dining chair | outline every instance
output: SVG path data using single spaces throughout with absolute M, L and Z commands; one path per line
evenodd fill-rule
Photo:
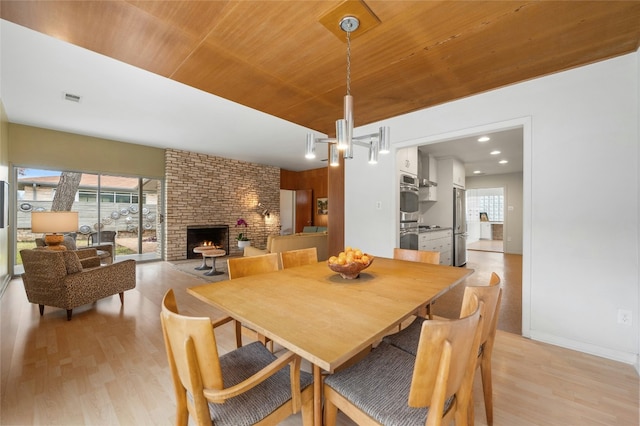
M 366 357 L 351 367 L 328 376 L 324 379 L 325 415 L 325 425 L 335 426 L 338 409 L 359 425 L 377 425 L 384 424 L 437 426 L 450 424 L 454 420 L 457 425 L 466 425 L 476 360 L 475 351 L 480 340 L 481 314 L 484 305 L 476 300 L 474 313 L 458 320 L 431 320 L 422 322 L 417 352 L 415 356 L 383 341 Z
M 500 286 L 500 278 L 495 272 L 491 274 L 488 286 L 466 286 L 461 307 L 460 318 L 468 314 L 473 306 L 472 300 L 476 298 L 484 303 L 486 312 L 484 316 L 480 343 L 478 349 L 478 358 L 476 366 L 480 367 L 486 416 L 488 426 L 493 424 L 492 372 L 491 361 L 497 327 L 502 294 Z M 387 343 L 399 348 L 411 354 L 416 354 L 421 330 L 421 323 L 428 322 L 420 318 L 398 333 L 386 336 L 383 340 Z M 473 405 L 471 405 L 469 414 L 473 419 Z
M 394 253 L 393 258 L 399 260 L 403 260 L 424 263 L 435 264 L 439 264 L 440 260 L 440 252 L 436 251 L 417 250 L 397 248 L 394 248 Z M 419 313 L 419 315 L 433 320 L 433 316 L 431 310 L 431 303 L 429 303 Z
M 318 263 L 317 249 L 318 248 L 314 247 L 307 248 L 287 251 L 280 253 L 280 262 L 283 269 L 294 267 L 307 265 L 311 264 Z
M 394 259 L 433 264 L 439 264 L 440 260 L 440 252 L 438 251 L 415 250 L 398 248 L 394 248 L 394 253 L 393 257 Z
M 206 317 L 187 317 L 179 314 L 173 290 L 169 289 L 163 298 L 161 313 L 161 323 L 176 399 L 176 425 L 187 426 L 190 415 L 197 425 L 236 425 L 247 424 L 276 425 L 302 409 L 303 425 L 313 425 L 313 376 L 300 370 L 301 357 L 289 351 L 277 358 L 258 342 L 236 349 L 219 357 L 212 321 Z
M 254 275 L 279 270 L 278 257 L 278 253 L 271 253 L 262 255 L 244 257 L 232 258 L 227 259 L 229 278 L 231 279 Z
M 269 253 L 269 254 L 245 257 L 233 258 L 227 259 L 229 279 L 233 279 L 265 273 L 279 271 L 279 255 L 276 253 Z M 269 344 L 271 350 L 273 353 L 273 342 L 265 336 L 241 324 L 241 333 L 258 340 L 265 345 Z

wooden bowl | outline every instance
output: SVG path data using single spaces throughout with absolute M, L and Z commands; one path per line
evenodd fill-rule
M 374 259 L 374 257 L 370 255 L 366 255 L 369 257 L 369 263 L 365 264 L 358 262 L 354 262 L 347 264 L 343 265 L 327 263 L 331 270 L 340 274 L 342 278 L 347 279 L 355 279 L 359 277 L 360 272 L 370 266 Z

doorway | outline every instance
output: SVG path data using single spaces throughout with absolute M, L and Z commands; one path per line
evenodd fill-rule
M 504 252 L 504 246 L 503 241 L 505 216 L 504 211 L 505 200 L 503 187 L 497 187 L 495 188 L 479 188 L 466 190 L 467 224 L 468 228 L 467 249 L 471 250 L 495 252 Z
M 474 251 L 468 253 L 502 256 L 520 256 L 522 268 L 510 284 L 518 287 L 521 296 L 511 303 L 520 302 L 518 307 L 521 317 L 521 332 L 523 336 L 530 337 L 530 318 L 531 264 L 530 253 L 531 231 L 531 212 L 530 208 L 531 190 L 530 152 L 531 148 L 531 118 L 525 117 L 455 131 L 423 138 L 412 141 L 423 152 L 427 152 L 437 159 L 456 158 L 465 166 L 465 189 L 504 187 L 505 204 L 504 209 L 505 220 L 503 227 L 503 253 Z M 486 138 L 480 136 L 490 136 L 488 144 Z M 509 161 L 500 163 L 503 159 Z

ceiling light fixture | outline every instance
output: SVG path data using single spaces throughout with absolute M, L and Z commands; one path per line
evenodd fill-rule
M 472 172 L 475 174 L 480 174 L 483 172 L 479 170 L 476 170 Z
M 487 136 L 483 136 L 478 139 L 478 142 L 486 142 L 490 140 L 491 139 Z
M 507 164 L 508 162 L 508 160 L 503 160 L 499 161 L 499 164 Z
M 339 165 L 338 151 L 342 151 L 344 159 L 349 159 L 353 158 L 353 144 L 369 148 L 369 152 L 368 159 L 370 164 L 376 164 L 378 160 L 378 154 L 386 154 L 390 152 L 390 134 L 389 127 L 380 127 L 378 132 L 362 136 L 353 137 L 353 130 L 354 125 L 353 112 L 353 98 L 350 92 L 351 79 L 350 75 L 351 67 L 351 51 L 350 34 L 359 28 L 359 19 L 353 16 L 348 16 L 341 19 L 339 26 L 346 33 L 347 49 L 347 73 L 346 86 L 347 92 L 344 98 L 344 114 L 343 118 L 336 121 L 336 138 L 315 138 L 312 133 L 307 133 L 306 144 L 305 157 L 309 159 L 315 158 L 315 143 L 327 143 L 331 144 L 330 151 L 330 159 L 329 164 L 334 167 Z
M 501 153 L 501 151 L 497 150 L 493 150 L 495 151 L 491 151 L 490 154 L 493 155 L 497 155 Z

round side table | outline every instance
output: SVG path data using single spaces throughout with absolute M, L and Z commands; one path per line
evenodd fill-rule
M 224 274 L 224 272 L 216 270 L 216 258 L 221 257 L 226 255 L 225 251 L 221 249 L 211 249 L 202 252 L 203 259 L 203 263 L 206 263 L 206 258 L 211 257 L 212 259 L 212 266 L 210 271 L 204 273 L 204 275 L 209 276 L 219 275 Z
M 209 246 L 198 246 L 193 249 L 193 253 L 201 254 L 207 251 L 215 249 Z M 203 254 L 203 257 L 202 255 L 203 261 L 202 265 L 199 266 L 194 268 L 196 270 L 209 270 L 210 268 L 206 263 L 206 258 Z

